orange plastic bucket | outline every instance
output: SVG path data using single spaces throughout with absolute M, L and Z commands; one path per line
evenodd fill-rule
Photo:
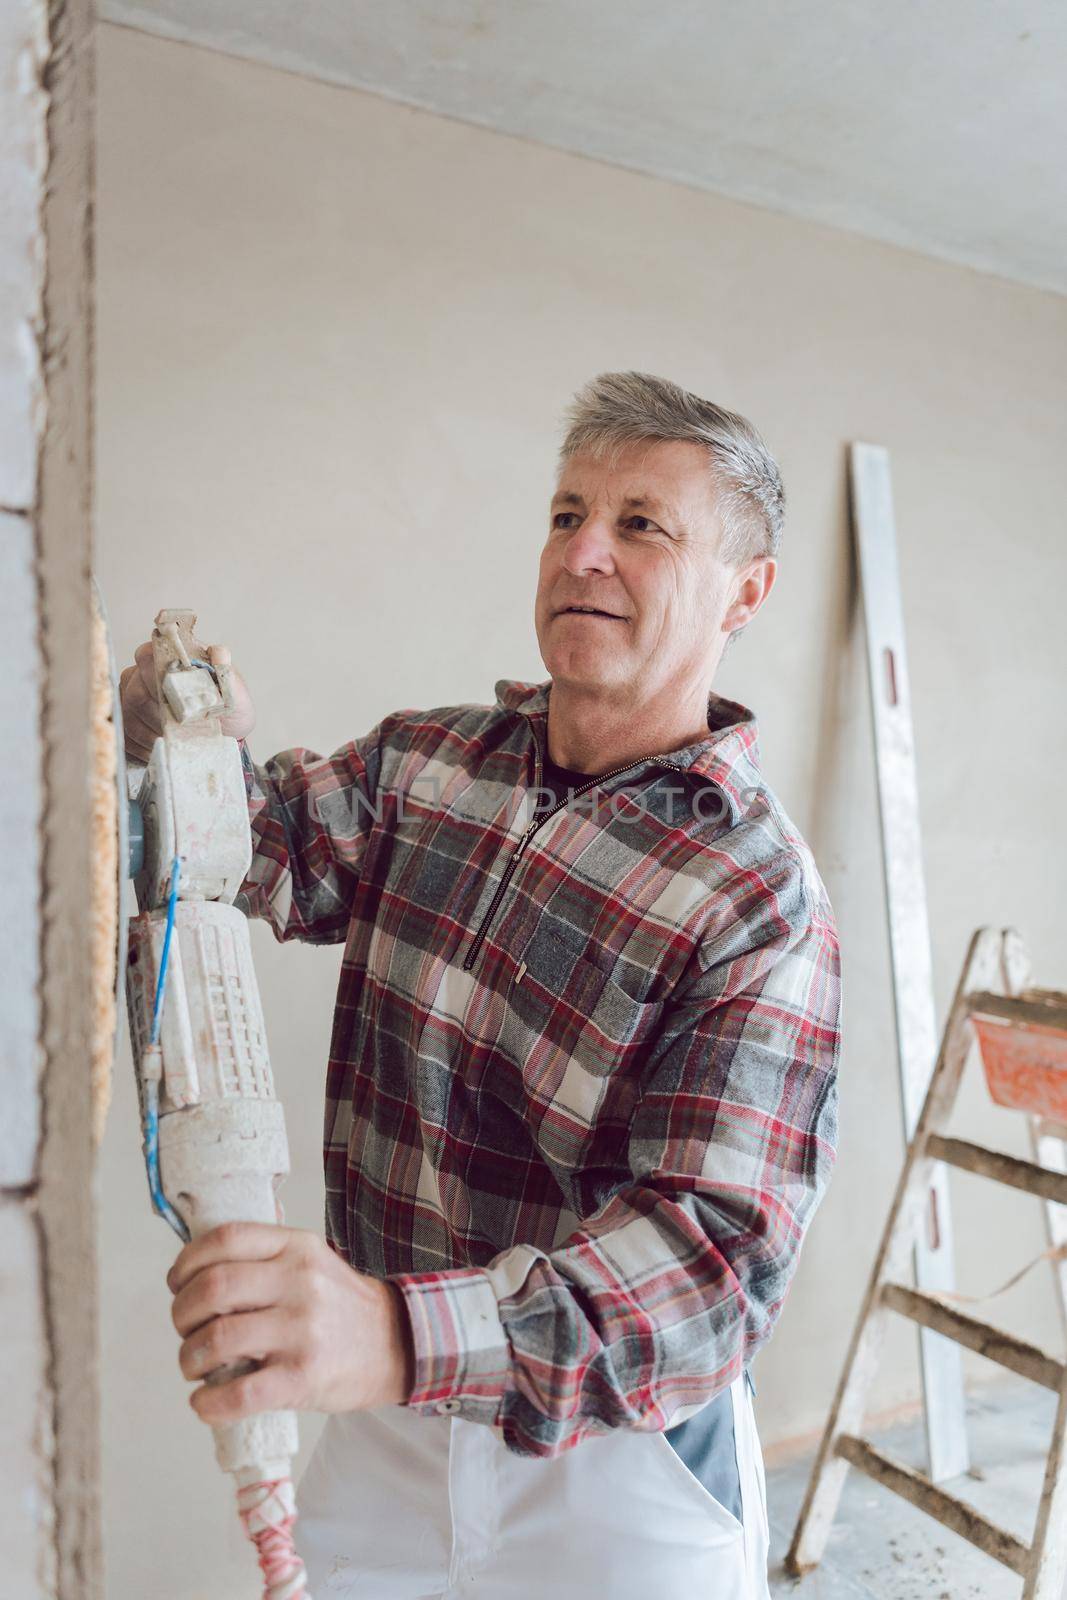
M 1001 1018 L 972 1013 L 971 1019 L 978 1041 L 990 1097 L 999 1105 L 1039 1115 L 1051 1121 L 1067 1124 L 1067 1033 L 1062 1029 L 1024 1022 L 1009 1022 Z

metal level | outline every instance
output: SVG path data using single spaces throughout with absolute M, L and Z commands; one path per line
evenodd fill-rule
M 888 451 L 881 447 L 855 442 L 850 451 L 851 512 L 865 618 L 870 697 L 872 711 L 904 1136 L 912 1139 L 936 1059 L 938 1045 L 930 938 L 922 854 L 915 756 Z M 930 1480 L 937 1483 L 966 1471 L 969 1464 L 961 1356 L 957 1345 L 925 1326 L 919 1333 Z M 941 1293 L 954 1289 L 952 1234 L 947 1175 L 941 1164 L 933 1167 L 926 1211 L 926 1225 L 913 1255 L 918 1288 Z

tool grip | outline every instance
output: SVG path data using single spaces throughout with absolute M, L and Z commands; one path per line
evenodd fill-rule
M 220 720 L 236 710 L 232 688 L 232 669 L 229 664 L 212 661 L 209 648 L 195 637 L 196 612 L 169 607 L 158 612 L 152 637 L 153 653 L 162 724 L 166 726 L 167 719 L 179 724 L 210 717 Z

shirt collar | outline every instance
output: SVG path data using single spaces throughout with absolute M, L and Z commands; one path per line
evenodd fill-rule
M 708 701 L 708 736 L 684 747 L 662 753 L 665 759 L 695 775 L 712 782 L 725 793 L 735 810 L 735 822 L 744 811 L 752 788 L 762 784 L 758 726 L 755 714 L 743 704 L 711 692 Z M 532 723 L 540 747 L 544 751 L 551 680 L 535 684 L 514 680 L 501 679 L 495 684 L 496 703 L 504 709 L 520 713 Z

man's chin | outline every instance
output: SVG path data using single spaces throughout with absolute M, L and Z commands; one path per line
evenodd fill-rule
M 547 659 L 546 664 L 553 683 L 588 691 L 615 689 L 626 681 L 626 675 L 621 663 L 602 660 L 585 660 L 562 654 L 558 657 Z

